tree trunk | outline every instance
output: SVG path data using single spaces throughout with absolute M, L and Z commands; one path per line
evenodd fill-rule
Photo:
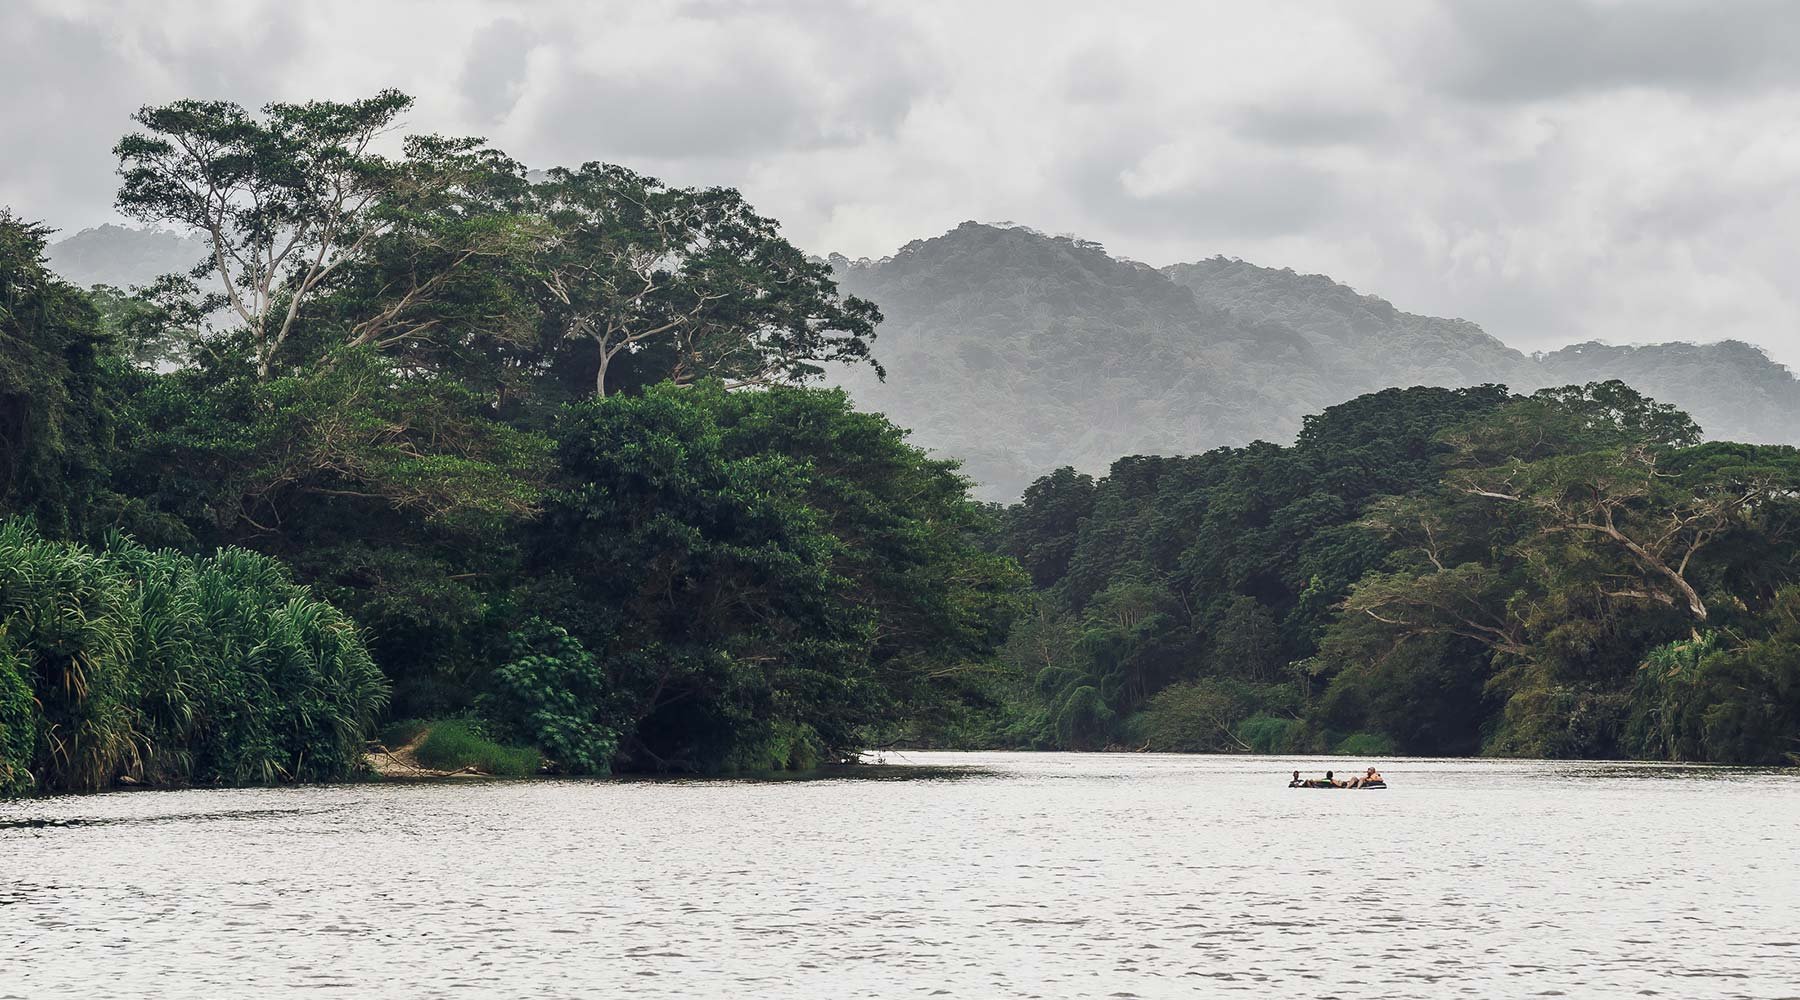
M 595 384 L 595 397 L 603 400 L 606 396 L 606 378 L 611 358 L 611 354 L 605 341 L 596 339 L 600 349 Z

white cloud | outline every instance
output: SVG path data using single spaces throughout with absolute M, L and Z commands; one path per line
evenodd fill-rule
M 1331 275 L 1417 311 L 1467 317 L 1526 350 L 1577 340 L 1745 339 L 1800 367 L 1800 295 L 1789 278 L 1791 248 L 1800 232 L 1800 62 L 1786 57 L 1800 37 L 1800 7 L 1761 0 L 1725 6 L 1660 0 L 1504 4 L 1088 4 L 1072 2 L 762 3 L 223 3 L 175 6 L 41 1 L 0 10 L 0 30 L 18 57 L 0 67 L 1 202 L 70 229 L 110 218 L 112 146 L 135 105 L 186 96 L 225 96 L 253 105 L 272 98 L 347 97 L 394 85 L 418 97 L 414 129 L 486 135 L 533 166 L 610 158 L 678 182 L 736 185 L 806 248 L 877 256 L 966 219 L 1008 219 L 1100 240 L 1115 252 L 1158 264 L 1222 253 Z

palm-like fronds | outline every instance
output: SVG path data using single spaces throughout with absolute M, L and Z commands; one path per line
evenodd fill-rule
M 116 536 L 100 551 L 41 538 L 23 521 L 0 522 L 0 794 L 100 788 L 124 773 L 153 782 L 241 783 L 343 777 L 357 766 L 362 738 L 387 698 L 387 683 L 370 658 L 360 632 L 346 616 L 293 581 L 275 559 L 232 548 L 200 560 L 172 551 L 153 551 Z

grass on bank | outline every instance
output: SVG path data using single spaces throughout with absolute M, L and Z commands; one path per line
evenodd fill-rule
M 423 731 L 425 735 L 413 751 L 421 765 L 438 770 L 453 771 L 472 767 L 479 771 L 499 776 L 522 777 L 538 773 L 542 758 L 534 748 L 501 745 L 487 738 L 470 721 L 453 719 L 427 723 L 417 722 L 395 724 L 394 735 L 407 735 L 406 743 Z

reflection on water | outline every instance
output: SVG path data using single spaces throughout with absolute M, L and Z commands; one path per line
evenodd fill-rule
M 759 997 L 1632 996 L 1769 998 L 1800 995 L 1800 777 L 1756 770 L 1536 762 L 1402 761 L 1383 767 L 1390 789 L 1341 793 L 1285 789 L 1288 770 L 1353 769 L 1350 761 L 1132 755 L 903 754 L 889 760 L 929 768 L 900 780 L 453 783 L 121 794 L 0 805 L 0 997 L 497 996 Z

